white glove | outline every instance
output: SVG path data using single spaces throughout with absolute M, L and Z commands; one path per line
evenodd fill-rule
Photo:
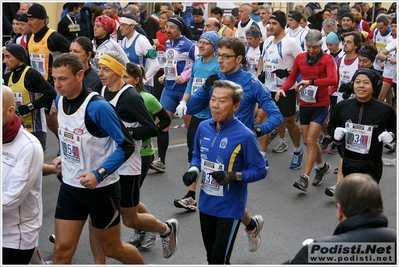
M 338 141 L 342 140 L 345 134 L 346 132 L 347 134 L 347 130 L 345 128 L 341 127 L 337 127 L 334 132 L 334 138 L 337 142 Z
M 179 118 L 182 118 L 184 114 L 185 116 L 186 114 L 187 108 L 186 104 L 187 104 L 186 102 L 182 100 L 179 104 L 176 109 L 175 115 L 177 114 Z
M 393 141 L 393 137 L 391 136 L 394 135 L 390 132 L 385 131 L 383 132 L 378 136 L 378 140 L 381 142 L 383 142 L 383 144 L 387 144 L 392 142 Z

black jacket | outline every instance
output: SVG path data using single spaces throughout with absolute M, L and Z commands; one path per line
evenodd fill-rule
M 396 248 L 396 231 L 392 229 L 387 229 L 388 221 L 385 215 L 381 213 L 373 214 L 369 213 L 367 214 L 361 214 L 350 217 L 339 223 L 334 232 L 333 236 L 329 236 L 314 240 L 313 243 L 324 242 L 337 242 L 335 243 L 348 242 L 395 242 L 395 250 Z M 293 259 L 285 262 L 285 264 L 308 264 L 308 245 L 304 245 L 301 249 L 295 256 Z

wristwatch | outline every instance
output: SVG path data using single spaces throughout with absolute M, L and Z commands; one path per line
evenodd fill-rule
M 28 109 L 31 111 L 35 109 L 34 105 L 32 103 L 28 103 L 30 104 L 27 104 Z
M 253 129 L 257 136 L 258 137 L 260 137 L 262 134 L 262 129 L 259 127 L 254 127 L 254 129 Z
M 108 176 L 108 172 L 103 168 L 101 167 L 97 169 L 98 172 L 100 176 L 103 180 Z
M 236 179 L 236 181 L 242 181 L 242 173 L 241 172 L 237 172 L 235 173 Z

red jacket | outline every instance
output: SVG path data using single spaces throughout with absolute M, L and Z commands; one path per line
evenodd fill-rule
M 338 84 L 338 80 L 336 64 L 334 58 L 330 55 L 323 52 L 323 55 L 315 65 L 311 66 L 306 62 L 306 56 L 307 52 L 303 52 L 296 57 L 294 63 L 292 70 L 285 83 L 282 85 L 281 90 L 287 91 L 294 85 L 299 74 L 303 75 L 302 76 L 302 80 L 309 80 L 309 78 L 315 78 L 314 83 L 315 86 L 318 86 L 316 97 L 316 103 L 310 103 L 300 100 L 300 106 L 328 106 L 330 102 L 329 86 Z

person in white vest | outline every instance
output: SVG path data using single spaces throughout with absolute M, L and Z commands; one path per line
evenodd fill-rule
M 245 43 L 246 43 L 246 31 L 253 25 L 257 25 L 255 26 L 259 28 L 258 24 L 253 20 L 250 18 L 252 10 L 252 7 L 250 3 L 241 3 L 239 7 L 239 18 L 240 20 L 237 25 L 237 30 L 235 33 L 235 37 L 236 37 Z
M 302 50 L 305 51 L 305 38 L 308 32 L 303 28 L 300 26 L 300 22 L 302 18 L 302 14 L 300 12 L 296 11 L 291 11 L 289 12 L 287 21 L 288 23 L 288 28 L 286 28 L 286 32 L 289 36 L 294 38 L 301 46 Z

